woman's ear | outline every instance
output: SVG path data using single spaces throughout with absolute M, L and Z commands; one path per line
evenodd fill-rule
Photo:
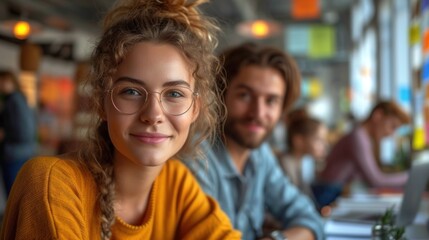
M 192 122 L 195 122 L 199 115 L 201 106 L 201 101 L 200 97 L 197 97 L 194 102 L 192 111 L 193 115 L 192 118 Z

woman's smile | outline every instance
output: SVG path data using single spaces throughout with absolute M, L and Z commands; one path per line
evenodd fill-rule
M 149 144 L 157 144 L 162 143 L 166 141 L 171 138 L 171 136 L 163 134 L 157 133 L 132 133 L 131 136 L 144 143 Z

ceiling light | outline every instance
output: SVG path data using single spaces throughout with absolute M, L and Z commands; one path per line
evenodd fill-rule
M 242 36 L 261 39 L 264 38 L 271 37 L 278 34 L 281 31 L 282 27 L 280 23 L 273 21 L 261 19 L 257 19 L 257 20 L 248 21 L 238 24 L 236 28 L 238 33 L 242 35 Z
M 18 39 L 23 40 L 28 38 L 32 35 L 36 34 L 40 32 L 42 28 L 41 28 L 40 24 L 36 23 L 37 22 L 18 20 L 7 20 L 5 21 L 1 21 L 0 24 L 0 31 L 6 33 L 4 34 L 10 35 Z
M 22 40 L 22 39 L 26 39 L 30 34 L 31 30 L 30 24 L 28 22 L 24 21 L 17 21 L 14 26 L 13 29 L 13 33 L 15 37 Z
M 262 20 L 257 20 L 259 21 L 254 21 L 251 25 L 251 29 L 252 35 L 259 38 L 267 36 L 269 32 L 269 28 L 268 23 Z

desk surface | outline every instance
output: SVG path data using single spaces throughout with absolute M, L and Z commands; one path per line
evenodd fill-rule
M 338 199 L 336 206 L 333 209 L 331 216 L 326 219 L 325 232 L 327 236 L 326 240 L 335 240 L 340 239 L 344 240 L 361 239 L 371 239 L 371 230 L 374 220 L 363 218 L 356 218 L 357 215 L 364 216 L 376 215 L 380 216 L 389 208 L 393 208 L 396 213 L 400 207 L 402 196 L 400 195 L 391 195 L 387 196 L 371 195 L 360 195 L 358 196 Z M 427 222 L 429 218 L 429 209 L 427 200 L 423 200 L 413 224 L 409 226 L 407 226 L 405 236 L 410 240 L 418 240 L 429 239 L 429 232 L 427 226 Z

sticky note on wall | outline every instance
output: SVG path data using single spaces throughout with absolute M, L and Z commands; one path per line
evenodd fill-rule
M 335 53 L 335 32 L 334 28 L 328 25 L 313 25 L 310 29 L 310 35 L 309 33 L 310 38 L 309 43 L 310 43 L 309 50 L 309 56 L 313 58 L 325 58 L 332 57 Z

